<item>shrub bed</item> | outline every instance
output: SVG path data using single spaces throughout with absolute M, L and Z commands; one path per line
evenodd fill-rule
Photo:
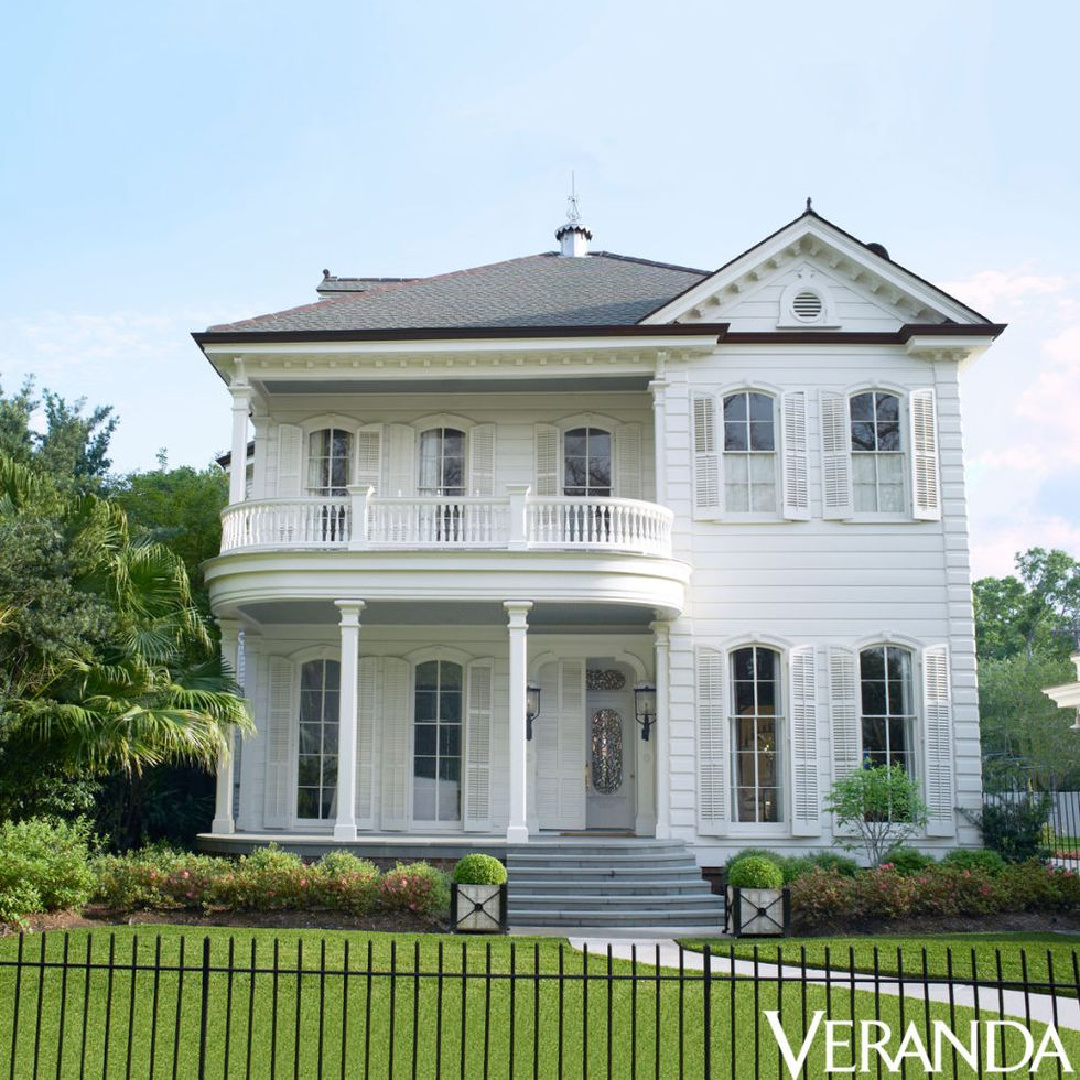
M 7 821 L 0 823 L 0 921 L 19 922 L 28 915 L 84 906 L 94 886 L 94 877 L 89 866 L 88 827 L 82 823 L 53 822 L 42 819 L 31 819 L 17 823 Z

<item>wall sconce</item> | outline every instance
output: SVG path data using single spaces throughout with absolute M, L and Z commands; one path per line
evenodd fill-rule
M 526 736 L 528 741 L 531 741 L 533 736 L 533 723 L 535 719 L 539 714 L 540 708 L 540 698 L 541 688 L 537 685 L 531 683 L 527 685 L 526 708 Z
M 635 688 L 635 712 L 637 722 L 641 728 L 641 737 L 643 741 L 649 741 L 651 727 L 656 723 L 657 717 L 656 687 L 648 685 L 644 685 Z

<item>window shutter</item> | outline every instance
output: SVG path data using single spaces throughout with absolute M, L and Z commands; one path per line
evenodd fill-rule
M 303 448 L 303 433 L 299 426 L 288 424 L 279 424 L 278 430 L 277 481 L 276 495 L 283 498 L 300 497 Z
M 560 433 L 553 425 L 537 424 L 534 429 L 536 480 L 536 488 L 535 493 L 539 496 L 557 496 L 562 494 L 561 475 Z
M 469 831 L 485 831 L 491 828 L 491 749 L 492 737 L 494 660 L 486 659 L 472 662 L 467 667 L 467 690 L 465 746 L 464 830 Z
M 821 417 L 822 467 L 822 517 L 829 519 L 843 519 L 854 515 L 848 403 L 844 394 L 826 391 L 820 393 Z
M 586 759 L 585 716 L 585 665 L 583 660 L 571 659 L 545 665 L 540 671 L 541 697 L 541 713 L 534 725 L 534 744 L 536 748 L 536 808 L 539 827 L 543 829 L 579 830 L 586 827 L 586 803 L 583 771 Z
M 408 825 L 408 778 L 411 772 L 409 756 L 411 743 L 409 726 L 411 711 L 409 707 L 410 666 L 406 660 L 395 658 L 383 658 L 381 757 L 379 773 L 381 783 L 380 804 L 381 827 L 388 831 L 403 831 Z
M 362 487 L 373 487 L 380 494 L 382 489 L 381 466 L 382 433 L 380 424 L 362 427 L 356 434 L 356 460 L 355 483 Z
M 927 388 L 913 391 L 909 398 L 911 442 L 912 489 L 915 518 L 925 520 L 941 520 L 941 504 L 935 390 Z
M 790 709 L 793 784 L 791 826 L 792 836 L 815 836 L 821 833 L 816 684 L 816 654 L 813 646 L 802 646 L 791 650 L 789 663 Z
M 720 456 L 717 449 L 715 406 L 715 400 L 709 395 L 694 395 L 693 400 L 694 504 L 696 517 L 711 517 L 722 513 L 722 489 Z
M 955 833 L 953 781 L 953 749 L 949 654 L 947 646 L 941 645 L 925 649 L 923 655 L 923 668 L 926 758 L 926 800 L 928 811 L 927 836 L 951 836 Z
M 803 391 L 784 393 L 781 401 L 783 440 L 783 516 L 790 520 L 808 520 L 810 515 L 808 465 L 806 398 Z
M 407 497 L 414 494 L 416 487 L 414 468 L 414 458 L 416 435 L 413 427 L 403 424 L 391 424 L 389 430 L 388 478 L 386 496 L 392 498 Z
M 288 828 L 294 817 L 294 793 L 292 781 L 292 746 L 291 731 L 293 726 L 294 696 L 294 666 L 292 662 L 280 657 L 270 657 L 269 662 L 269 696 L 266 737 L 266 770 L 264 784 L 263 826 L 267 828 Z
M 495 424 L 477 424 L 469 434 L 469 473 L 466 494 L 482 497 L 492 497 L 495 493 Z
M 856 654 L 853 650 L 842 647 L 832 647 L 830 651 L 830 678 L 831 734 L 833 761 L 833 779 L 837 780 L 861 767 L 861 748 Z
M 357 698 L 357 776 L 355 816 L 359 828 L 374 829 L 374 807 L 373 800 L 375 767 L 375 726 L 378 704 L 378 682 L 380 661 L 377 657 L 365 656 L 359 658 Z
M 616 465 L 616 493 L 620 498 L 637 499 L 642 498 L 641 457 L 641 425 L 636 423 L 621 425 L 615 433 Z
M 728 772 L 727 725 L 724 691 L 724 673 L 725 659 L 723 653 L 710 648 L 699 648 L 697 652 L 697 705 L 699 780 L 698 803 L 699 831 L 702 835 L 718 836 L 726 833 L 729 817 L 726 789 L 726 780 Z

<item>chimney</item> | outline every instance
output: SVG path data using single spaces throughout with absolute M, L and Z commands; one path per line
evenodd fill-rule
M 588 255 L 588 243 L 592 238 L 592 233 L 588 228 L 578 222 L 567 222 L 556 231 L 555 236 L 560 242 L 560 255 L 564 257 L 582 257 Z

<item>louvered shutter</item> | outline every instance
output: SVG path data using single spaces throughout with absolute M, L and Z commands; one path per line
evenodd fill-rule
M 416 434 L 412 426 L 401 424 L 389 425 L 388 478 L 386 495 L 391 498 L 408 497 L 414 494 L 416 486 L 414 461 Z
M 947 646 L 941 645 L 925 649 L 923 653 L 923 668 L 926 762 L 926 802 L 928 810 L 927 834 L 931 836 L 951 836 L 955 833 L 953 779 L 953 748 L 949 653 Z
M 822 459 L 822 517 L 829 519 L 842 519 L 851 517 L 854 513 L 849 419 L 847 399 L 843 394 L 823 390 L 820 395 Z
M 693 399 L 692 417 L 693 431 L 694 508 L 696 517 L 714 517 L 722 512 L 721 458 L 717 446 L 715 399 L 708 395 L 695 395 Z
M 369 425 L 361 428 L 356 435 L 356 459 L 355 484 L 362 487 L 371 487 L 380 493 L 382 488 L 382 436 L 381 425 Z
M 537 424 L 534 430 L 536 483 L 535 492 L 538 496 L 557 496 L 562 494 L 561 473 L 560 432 L 553 425 Z
M 817 836 L 821 832 L 816 681 L 816 653 L 812 645 L 791 649 L 789 664 L 789 689 L 792 759 L 791 773 L 793 790 L 792 795 L 791 831 L 793 836 Z
M 410 774 L 410 711 L 409 704 L 410 667 L 407 661 L 396 658 L 383 658 L 381 746 L 379 775 L 381 784 L 380 801 L 381 828 L 388 831 L 398 831 L 406 829 L 408 822 L 408 778 Z
M 860 715 L 858 701 L 857 660 L 854 650 L 842 647 L 832 647 L 829 654 L 830 678 L 831 733 L 834 781 L 861 767 Z
M 482 497 L 492 497 L 495 493 L 495 424 L 478 424 L 469 432 L 469 471 L 467 479 L 467 494 Z
M 471 662 L 467 668 L 467 692 L 465 738 L 464 813 L 464 827 L 466 831 L 485 831 L 491 828 L 491 760 L 494 662 L 488 659 Z
M 540 674 L 541 688 L 541 713 L 534 723 L 534 742 L 537 757 L 536 778 L 536 806 L 540 829 L 578 830 L 586 827 L 586 810 L 584 776 L 585 760 L 585 661 L 574 659 L 545 665 Z
M 621 425 L 615 434 L 616 468 L 616 493 L 620 498 L 637 499 L 642 498 L 641 453 L 641 425 L 635 423 Z
M 266 766 L 264 784 L 263 826 L 267 828 L 288 828 L 294 817 L 294 804 L 295 794 L 292 782 L 292 739 L 295 671 L 292 661 L 279 657 L 270 657 L 269 662 L 269 696 L 266 731 Z
M 810 515 L 809 492 L 806 398 L 803 391 L 784 393 L 781 400 L 783 440 L 783 516 L 790 520 L 808 520 Z
M 357 697 L 357 770 L 355 814 L 358 828 L 374 829 L 375 726 L 378 704 L 378 685 L 380 670 L 380 659 L 375 657 L 364 656 L 359 659 Z
M 941 516 L 941 505 L 936 408 L 936 395 L 934 390 L 928 388 L 912 391 L 909 401 L 911 441 L 911 455 L 913 514 L 916 519 L 927 520 L 939 520 Z
M 727 721 L 724 690 L 725 659 L 723 653 L 710 648 L 698 648 L 696 657 L 698 752 L 698 809 L 699 831 L 702 835 L 717 836 L 726 834 L 730 817 L 727 797 L 728 755 Z
M 301 479 L 303 463 L 303 432 L 299 426 L 288 424 L 279 424 L 278 431 L 277 477 L 276 496 L 282 498 L 299 497 L 301 493 Z

